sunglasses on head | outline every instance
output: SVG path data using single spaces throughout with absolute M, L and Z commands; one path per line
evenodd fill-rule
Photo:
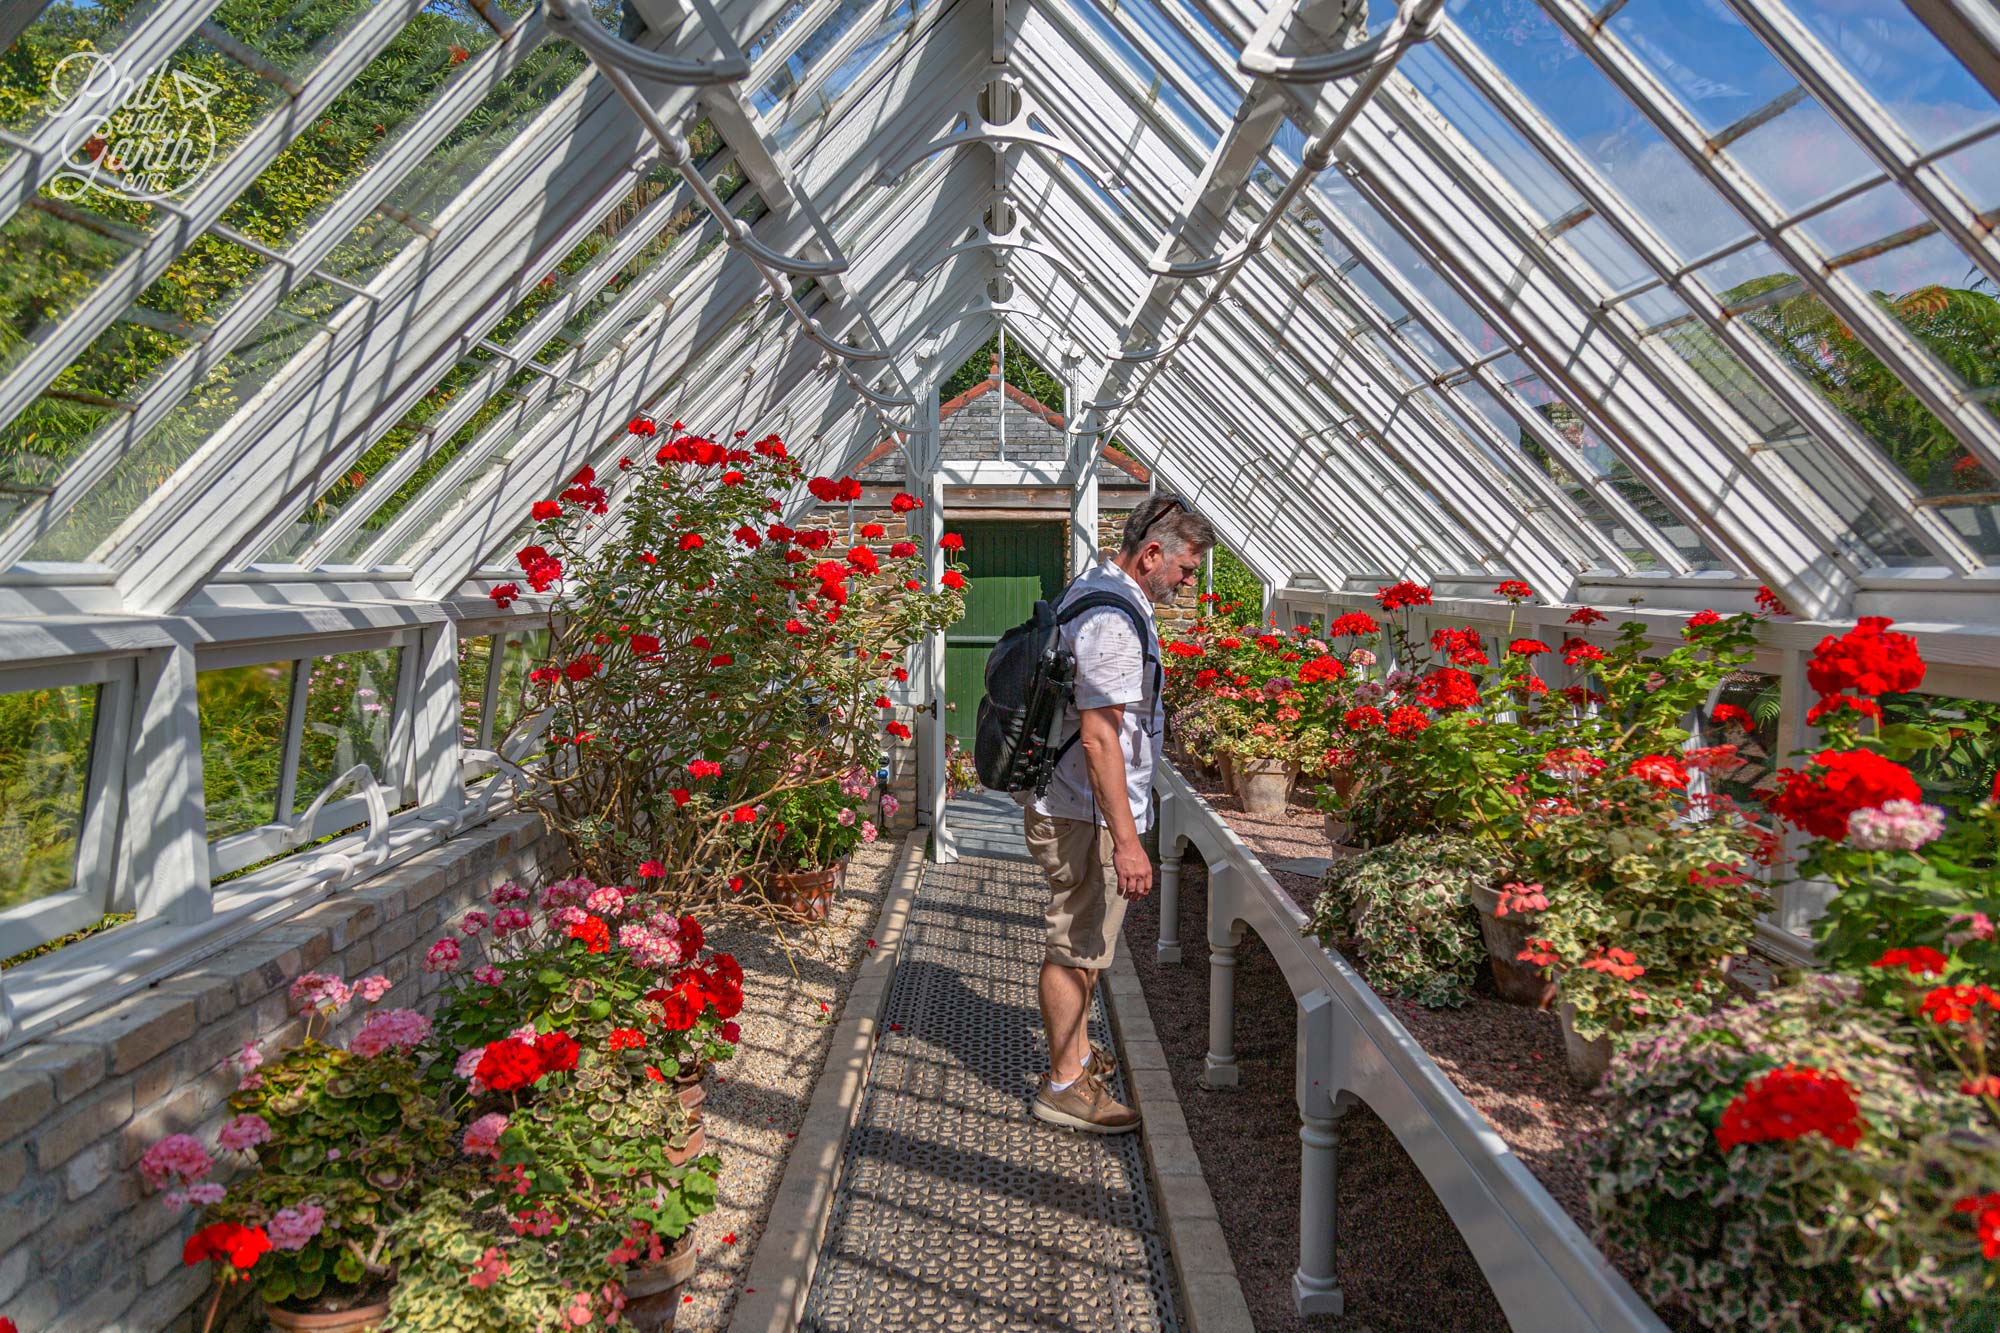
M 1146 535 L 1161 519 L 1174 512 L 1187 510 L 1186 502 L 1179 496 L 1167 496 L 1164 502 L 1128 540 L 1135 550 Z

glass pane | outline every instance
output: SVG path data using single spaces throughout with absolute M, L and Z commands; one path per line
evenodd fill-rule
M 496 749 L 520 718 L 529 711 L 529 673 L 548 652 L 549 632 L 545 627 L 511 630 L 504 639 L 499 667 L 500 673 L 492 719 L 492 738 Z
M 0 910 L 65 891 L 74 885 L 77 844 L 83 821 L 99 686 L 72 686 L 0 695 Z
M 43 532 L 30 550 L 30 560 L 84 561 L 117 527 L 172 477 L 176 469 L 282 368 L 295 352 L 321 333 L 348 297 L 325 283 L 309 282 L 285 298 L 274 312 L 149 433 L 123 450 L 111 472 L 69 512 Z
M 1699 278 L 1767 342 L 1783 363 L 1827 400 L 1925 495 L 1946 502 L 1966 498 L 1948 509 L 1947 517 L 1984 556 L 2000 555 L 2000 524 L 1990 497 L 1996 488 L 1989 472 L 1818 296 L 1806 290 L 1763 246 L 1699 271 Z M 1950 372 L 1964 382 L 1975 401 L 1984 392 L 1988 411 L 2000 411 L 2000 303 L 1960 251 L 1941 236 L 1933 235 L 1849 264 L 1849 274 Z M 1705 330 L 1684 325 L 1659 336 L 1699 370 L 1718 363 L 1718 348 Z M 1786 434 L 1803 434 L 1787 415 Z M 1873 191 L 1849 206 L 1869 204 Z
M 1749 809 L 1760 809 L 1771 784 L 1771 776 L 1782 760 L 1778 738 L 1780 711 L 1780 681 L 1777 676 L 1741 669 L 1725 677 L 1712 710 L 1702 719 L 1700 742 L 1707 747 L 1728 744 L 1736 746 L 1736 763 L 1706 776 L 1710 792 L 1729 797 Z M 1720 711 L 1728 721 L 1718 724 L 1712 719 Z M 1730 710 L 1741 710 L 1740 716 Z
M 460 638 L 457 644 L 456 659 L 461 708 L 460 742 L 463 747 L 484 747 L 487 743 L 483 733 L 483 720 L 485 711 L 484 694 L 492 660 L 493 635 L 484 635 L 470 638 Z
M 1531 0 L 1450 0 L 1447 10 L 1511 83 L 1578 148 L 1583 156 L 1683 257 L 1706 253 L 1748 234 L 1749 227 Z
M 197 672 L 197 689 L 202 751 L 207 837 L 212 841 L 270 823 L 278 817 L 277 804 L 296 663 L 275 662 Z
M 277 248 L 287 246 L 398 139 L 402 130 L 449 80 L 456 67 L 497 39 L 491 27 L 463 0 L 434 0 L 413 16 L 394 39 L 338 95 L 312 126 L 261 172 L 223 215 L 224 223 Z
M 303 811 L 326 785 L 356 765 L 366 764 L 379 784 L 400 788 L 402 775 L 389 772 L 384 760 L 390 737 L 401 649 L 386 648 L 313 659 L 307 690 L 306 715 L 293 814 Z
M 130 418 L 128 405 L 138 403 L 163 367 L 196 348 L 194 339 L 268 262 L 231 243 L 204 235 L 156 282 L 57 376 L 50 388 L 14 420 L 0 427 L 0 478 L 18 485 L 45 488 L 54 484 L 68 464 L 106 429 L 117 429 Z M 16 257 L 0 239 L 0 263 L 10 272 L 52 271 L 66 260 L 51 251 Z M 0 493 L 0 521 L 8 521 L 24 507 L 31 495 Z M 33 300 L 37 276 L 23 288 L 8 286 L 0 301 Z M 27 209 L 12 222 L 44 217 Z M 25 344 L 9 344 L 14 350 L 25 352 Z M 0 331 L 0 343 L 11 336 Z
M 461 194 L 465 187 L 509 145 L 518 140 L 536 118 L 588 67 L 588 60 L 573 43 L 552 39 L 541 44 L 445 136 L 423 162 L 390 192 L 382 209 L 357 226 L 330 256 L 326 268 L 349 282 L 366 285 L 417 236 L 394 218 L 396 212 L 433 223 Z M 597 0 L 596 7 L 602 10 L 606 0 Z
M 1798 85 L 1795 80 L 1721 0 L 1700 0 L 1691 16 L 1687 3 L 1664 4 L 1659 0 L 1638 0 L 1619 9 L 1608 26 L 1668 88 L 1705 131 L 1727 140 L 1722 151 L 1739 162 L 1783 209 L 1794 210 L 1878 171 L 1869 158 Z
M 1882 103 L 1917 147 L 1926 150 L 2000 117 L 1993 98 L 1911 12 L 1904 0 L 1788 0 L 1788 6 L 1872 96 Z

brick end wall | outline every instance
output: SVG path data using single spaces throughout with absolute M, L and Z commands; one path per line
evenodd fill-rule
M 547 835 L 538 814 L 503 816 L 342 892 L 216 956 L 0 1058 L 0 1312 L 31 1333 L 193 1333 L 207 1309 L 210 1266 L 184 1267 L 180 1254 L 198 1211 L 171 1209 L 145 1190 L 135 1165 L 144 1149 L 168 1134 L 185 1131 L 212 1148 L 240 1073 L 229 1060 L 246 1042 L 275 1053 L 301 1036 L 286 987 L 298 973 L 315 969 L 351 980 L 380 971 L 395 984 L 382 1006 L 432 1009 L 442 977 L 422 971 L 423 953 L 452 920 L 507 879 L 539 885 L 562 857 L 560 841 Z M 351 1036 L 359 1020 L 349 1020 L 339 1035 Z

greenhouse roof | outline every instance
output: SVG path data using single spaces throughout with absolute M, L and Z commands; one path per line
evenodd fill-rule
M 14 610 L 172 615 L 259 581 L 384 583 L 414 601 L 448 598 L 508 557 L 526 503 L 584 463 L 616 458 L 626 420 L 641 409 L 706 430 L 778 431 L 827 472 L 924 428 L 938 382 L 1001 326 L 1067 379 L 1070 480 L 1113 438 L 1216 519 L 1230 544 L 1274 585 L 1519 575 L 1558 601 L 1604 585 L 1770 587 L 1803 615 L 1851 615 L 1872 590 L 1920 590 L 1940 620 L 1990 624 L 2000 539 L 1999 63 L 1991 9 L 1972 2 L 1431 0 L 1395 7 L 1184 0 L 952 3 L 434 0 L 81 3 L 10 6 L 0 198 L 11 307 L 0 365 L 0 538 Z
M 1922 636 L 1937 689 L 1993 698 L 2000 650 L 2000 25 L 1980 0 L 1412 0 L 1401 7 L 1213 0 L 25 0 L 0 11 L 0 422 L 0 827 L 21 856 L 0 890 L 0 958 L 90 936 L 5 974 L 0 1046 L 493 815 L 540 739 L 517 696 L 549 598 L 497 599 L 532 528 L 528 510 L 590 466 L 616 491 L 634 418 L 784 439 L 814 474 L 897 456 L 934 526 L 957 487 L 1069 489 L 1073 553 L 1095 550 L 1101 459 L 1187 497 L 1281 605 L 1311 616 L 1405 577 L 1436 587 L 1440 613 L 1510 616 L 1495 585 L 1525 579 L 1551 627 L 1575 604 L 1605 605 L 1654 632 L 1695 608 L 1785 604 L 1759 667 L 1793 680 L 1828 621 L 1891 614 Z M 941 464 L 941 391 L 997 335 L 1032 356 L 1062 456 Z M 943 697 L 943 652 L 925 650 L 898 704 L 923 711 Z M 919 735 L 925 783 L 942 782 L 937 724 Z M 1785 743 L 1810 737 L 1794 698 Z

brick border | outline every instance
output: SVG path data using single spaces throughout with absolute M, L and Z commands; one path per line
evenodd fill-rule
M 1164 1229 L 1179 1283 L 1185 1322 L 1194 1333 L 1256 1333 L 1225 1237 L 1181 1108 L 1138 976 L 1126 949 L 1114 954 L 1104 991 L 1118 1045 L 1127 1087 L 1144 1118 L 1141 1133 L 1156 1213 Z
M 790 1152 L 728 1327 L 730 1333 L 788 1333 L 796 1328 L 810 1290 L 851 1123 L 868 1080 L 877 1039 L 912 908 L 927 862 L 924 851 L 932 829 L 921 825 L 906 834 L 871 936 L 878 946 L 864 957 L 846 998 L 808 1108 Z

